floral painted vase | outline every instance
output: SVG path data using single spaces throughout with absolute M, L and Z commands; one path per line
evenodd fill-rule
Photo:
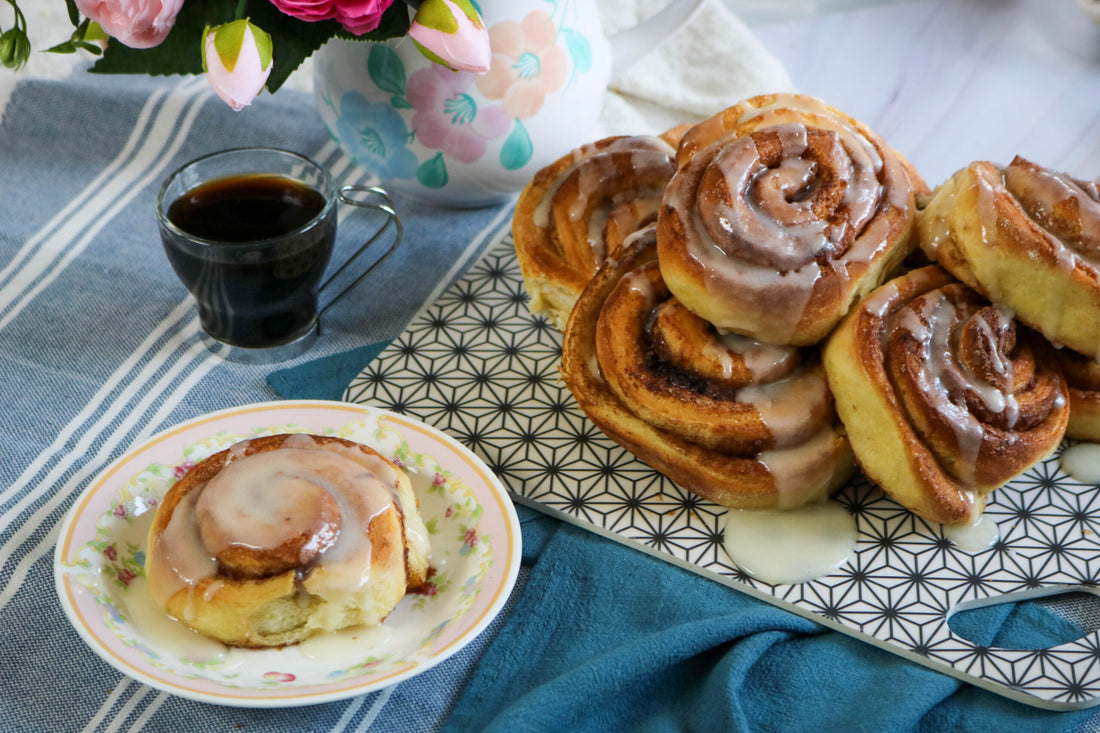
M 335 40 L 325 45 L 314 58 L 314 91 L 321 117 L 335 140 L 349 156 L 377 176 L 388 189 L 433 204 L 464 208 L 502 203 L 520 191 L 538 170 L 587 140 L 597 121 L 613 68 L 622 70 L 626 54 L 637 56 L 688 21 L 700 0 L 676 0 L 665 11 L 677 10 L 676 17 L 654 17 L 609 41 L 604 35 L 593 0 L 480 0 L 477 4 L 488 27 L 492 53 L 491 70 L 481 75 L 447 69 L 426 60 L 408 38 L 372 43 Z

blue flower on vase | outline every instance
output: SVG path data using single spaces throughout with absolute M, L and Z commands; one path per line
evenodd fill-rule
M 411 134 L 401 115 L 388 103 L 372 103 L 359 92 L 347 92 L 341 97 L 336 129 L 337 138 L 351 156 L 362 165 L 384 179 L 407 179 L 415 176 L 418 164 L 415 154 L 406 147 Z

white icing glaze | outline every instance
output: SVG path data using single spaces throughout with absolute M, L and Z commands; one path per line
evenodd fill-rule
M 969 523 L 954 525 L 943 525 L 944 536 L 964 552 L 977 553 L 989 549 L 1000 539 L 999 528 L 998 524 L 986 515 L 982 514 Z
M 827 498 L 826 494 L 832 475 L 832 466 L 822 466 L 822 457 L 832 457 L 835 451 L 836 434 L 832 425 L 826 425 L 804 440 L 790 445 L 761 452 L 756 459 L 765 466 L 772 478 L 778 497 L 778 507 L 784 510 Z
M 768 344 L 736 333 L 719 330 L 718 341 L 722 350 L 739 356 L 743 361 L 750 374 L 755 381 L 767 379 L 778 370 L 785 370 L 799 354 L 793 347 Z M 706 348 L 718 351 L 717 344 L 713 347 L 709 342 Z
M 805 582 L 827 575 L 848 561 L 854 552 L 858 537 L 855 519 L 844 507 L 832 500 L 791 510 L 728 510 L 725 521 L 724 548 L 735 564 L 753 577 L 771 584 L 793 584 Z
M 738 402 L 750 404 L 756 409 L 762 421 L 777 441 L 777 448 L 786 448 L 807 438 L 807 428 L 811 428 L 817 420 L 811 421 L 810 416 L 818 418 L 828 412 L 827 400 L 828 391 L 823 374 L 817 371 L 799 370 L 788 377 L 777 381 L 751 384 L 738 391 L 736 398 Z
M 1064 449 L 1060 456 L 1060 464 L 1063 471 L 1068 475 L 1081 482 L 1100 486 L 1100 444 L 1092 443 L 1078 443 Z

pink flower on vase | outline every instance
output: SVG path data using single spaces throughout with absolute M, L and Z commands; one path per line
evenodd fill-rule
M 394 0 L 270 0 L 283 13 L 308 22 L 313 22 L 334 19 L 346 30 L 356 35 L 361 35 L 376 29 L 380 23 L 382 16 Z
M 183 4 L 183 0 L 75 0 L 76 8 L 86 17 L 98 23 L 109 36 L 132 48 L 149 48 L 160 44 L 170 31 Z
M 135 572 L 127 568 L 121 568 L 117 574 L 117 578 L 123 585 L 128 586 L 137 577 Z
M 413 73 L 409 78 L 406 90 L 406 98 L 416 111 L 412 120 L 412 126 L 419 142 L 427 147 L 442 150 L 445 155 L 463 163 L 473 163 L 485 154 L 488 140 L 502 136 L 509 130 L 510 120 L 500 107 L 479 108 L 475 99 L 467 92 L 474 77 L 468 72 L 456 72 L 435 64 Z
M 127 510 L 125 504 L 119 504 L 113 509 L 112 513 L 115 517 L 123 519 L 127 517 Z
M 113 562 L 117 560 L 118 556 L 117 551 L 114 545 L 110 545 L 105 548 L 103 553 L 106 559 Z
M 565 50 L 554 45 L 556 30 L 551 17 L 542 11 L 533 11 L 520 23 L 506 20 L 489 28 L 492 57 L 490 70 L 477 78 L 477 87 L 486 98 L 501 101 L 503 108 L 510 117 L 523 120 L 533 117 L 541 108 L 547 95 L 560 89 L 566 80 L 568 71 L 568 57 Z

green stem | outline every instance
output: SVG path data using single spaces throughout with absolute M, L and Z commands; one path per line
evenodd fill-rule
M 238 0 L 235 16 L 235 20 L 239 20 L 245 17 L 245 13 L 247 4 L 247 0 Z

